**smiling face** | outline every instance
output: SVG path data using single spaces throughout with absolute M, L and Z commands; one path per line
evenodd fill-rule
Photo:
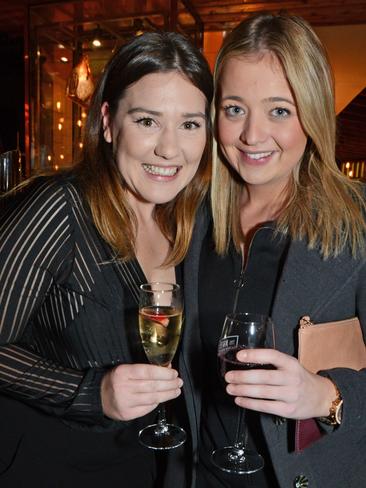
M 206 143 L 206 119 L 205 112 L 206 100 L 204 94 L 187 79 L 176 71 L 148 74 L 135 83 L 128 87 L 123 97 L 120 101 L 115 115 L 112 120 L 106 102 L 102 107 L 104 134 L 106 141 L 113 143 L 113 150 L 118 167 L 128 188 L 128 199 L 133 208 L 142 204 L 154 205 L 169 202 L 192 180 L 198 168 Z
M 218 110 L 218 137 L 221 149 L 229 163 L 247 184 L 248 188 L 260 185 L 269 189 L 277 195 L 285 188 L 295 167 L 299 164 L 305 149 L 307 137 L 303 130 L 298 117 L 294 98 L 279 61 L 271 54 L 267 52 L 261 56 L 228 58 L 221 73 L 220 84 L 221 94 Z

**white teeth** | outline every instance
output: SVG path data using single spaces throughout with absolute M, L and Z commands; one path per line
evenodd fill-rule
M 164 167 L 152 165 L 144 164 L 142 165 L 144 169 L 144 170 L 153 175 L 162 176 L 174 176 L 178 171 L 178 167 Z
M 246 154 L 249 158 L 257 160 L 262 158 L 267 157 L 272 154 L 272 151 L 268 151 L 270 152 L 256 153 L 246 153 Z

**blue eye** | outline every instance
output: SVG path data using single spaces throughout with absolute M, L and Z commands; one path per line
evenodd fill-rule
M 225 113 L 228 117 L 234 117 L 245 114 L 244 113 L 244 110 L 240 107 L 236 105 L 227 105 L 229 106 L 224 106 L 223 109 Z
M 271 115 L 275 116 L 273 117 L 283 118 L 287 117 L 291 114 L 290 110 L 287 109 L 282 107 L 277 107 L 271 111 Z

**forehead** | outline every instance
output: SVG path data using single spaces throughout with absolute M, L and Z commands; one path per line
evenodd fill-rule
M 222 90 L 248 91 L 248 87 L 265 92 L 280 90 L 288 95 L 291 90 L 283 69 L 282 65 L 276 56 L 270 52 L 265 52 L 259 54 L 247 56 L 233 56 L 228 58 L 222 67 L 220 79 L 220 85 Z
M 148 74 L 144 76 L 127 88 L 121 101 L 124 105 L 129 104 L 133 105 L 137 103 L 144 106 L 148 103 L 154 106 L 158 106 L 161 104 L 174 104 L 174 106 L 192 106 L 195 110 L 199 109 L 204 110 L 206 99 L 204 94 L 185 76 L 177 71 L 168 71 Z M 183 110 L 189 110 L 187 107 Z

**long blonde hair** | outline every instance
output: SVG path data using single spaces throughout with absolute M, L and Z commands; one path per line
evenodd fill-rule
M 233 57 L 259 55 L 271 51 L 280 62 L 294 95 L 300 120 L 308 140 L 300 165 L 293 173 L 285 205 L 276 222 L 278 232 L 290 235 L 292 239 L 306 239 L 311 249 L 318 245 L 323 257 L 336 256 L 349 245 L 353 255 L 365 250 L 365 203 L 361 186 L 341 173 L 337 166 L 335 156 L 336 126 L 333 77 L 326 53 L 319 39 L 310 26 L 301 18 L 289 15 L 263 13 L 242 21 L 225 39 L 217 58 L 214 76 L 216 91 L 215 96 L 216 108 L 220 100 L 220 79 L 227 60 Z M 214 223 L 214 237 L 218 254 L 226 253 L 231 238 L 238 250 L 242 239 L 239 218 L 239 198 L 245 183 L 236 176 L 224 159 L 215 150 L 211 193 Z

